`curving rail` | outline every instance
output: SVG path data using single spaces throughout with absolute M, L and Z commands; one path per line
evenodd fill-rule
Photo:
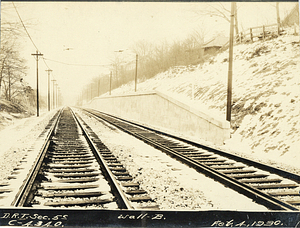
M 253 161 L 222 151 L 211 148 L 173 136 L 139 125 L 133 123 L 95 110 L 87 109 L 82 109 L 88 114 L 100 120 L 108 122 L 160 150 L 198 170 L 206 175 L 243 194 L 251 198 L 255 201 L 273 210 L 289 210 L 298 211 L 300 208 L 300 199 L 299 188 L 300 176 L 283 170 Z

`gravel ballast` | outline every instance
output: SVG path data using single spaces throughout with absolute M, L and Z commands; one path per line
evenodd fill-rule
M 95 132 L 101 140 L 115 155 L 118 159 L 126 168 L 143 189 L 145 189 L 156 202 L 162 210 L 206 210 L 210 209 L 239 210 L 268 210 L 264 206 L 258 205 L 250 199 L 227 188 L 184 164 L 171 158 L 171 157 L 133 137 L 106 123 L 105 124 L 85 115 L 80 113 L 84 120 Z

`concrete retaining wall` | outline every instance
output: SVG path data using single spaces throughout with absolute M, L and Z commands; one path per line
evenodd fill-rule
M 217 120 L 208 115 L 168 96 L 159 92 L 149 92 L 145 93 L 138 93 L 116 96 L 110 96 L 94 98 L 86 107 L 94 109 L 132 121 L 146 125 L 157 129 L 166 130 L 170 133 L 173 133 L 182 136 L 187 136 L 187 138 L 200 139 L 219 145 L 223 144 L 224 141 L 230 137 L 229 128 L 229 122 L 225 121 Z

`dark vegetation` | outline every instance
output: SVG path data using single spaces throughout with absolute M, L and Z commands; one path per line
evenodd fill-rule
M 136 65 L 136 53 L 138 56 L 137 75 L 138 82 L 142 82 L 153 77 L 157 74 L 165 71 L 174 66 L 181 66 L 196 65 L 204 62 L 207 57 L 204 55 L 204 51 L 202 47 L 204 38 L 204 35 L 196 31 L 183 41 L 174 41 L 171 45 L 165 42 L 161 44 L 157 45 L 152 44 L 145 41 L 141 41 L 137 43 L 132 47 L 130 55 L 125 51 L 116 53 L 111 66 L 112 82 L 111 84 L 112 90 L 130 82 L 135 79 Z M 92 82 L 87 86 L 83 92 L 82 100 L 89 100 L 95 97 L 108 92 L 110 87 L 110 75 L 101 75 L 98 77 L 94 78 Z
M 26 72 L 27 68 L 25 60 L 20 56 L 20 38 L 24 38 L 24 35 L 21 24 L 16 22 L 12 23 L 1 20 L 1 38 L 0 61 L 0 111 L 3 111 L 16 113 L 20 112 L 27 111 L 27 113 L 32 113 L 31 111 L 36 104 L 36 91 L 31 88 L 26 81 Z M 41 100 L 41 107 L 46 103 Z M 6 9 L 4 8 L 2 11 Z

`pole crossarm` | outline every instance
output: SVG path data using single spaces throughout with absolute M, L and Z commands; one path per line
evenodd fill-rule
M 33 55 L 37 61 L 39 60 L 39 56 L 43 56 L 43 54 L 42 53 L 38 53 L 38 51 L 36 51 L 36 53 L 30 55 Z

